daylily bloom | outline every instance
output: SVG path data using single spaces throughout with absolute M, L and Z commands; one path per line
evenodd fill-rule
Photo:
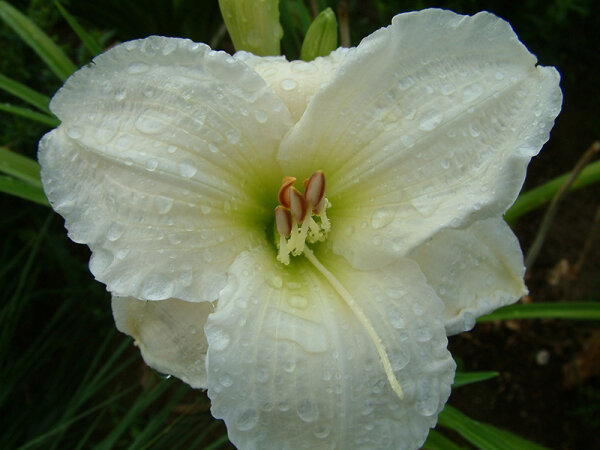
M 516 300 L 525 293 L 523 260 L 517 239 L 501 218 L 522 187 L 528 163 L 547 139 L 562 100 L 557 70 L 539 66 L 506 22 L 486 12 L 469 17 L 438 9 L 397 15 L 390 26 L 374 32 L 355 48 L 339 50 L 309 63 L 240 52 L 232 56 L 188 40 L 155 36 L 116 46 L 73 75 L 55 96 L 50 107 L 63 123 L 41 139 L 39 153 L 44 187 L 53 208 L 64 217 L 70 238 L 91 247 L 90 271 L 113 295 L 112 306 L 118 329 L 133 336 L 146 362 L 157 370 L 175 375 L 196 388 L 207 388 L 214 416 L 225 420 L 231 441 L 240 448 L 417 448 L 422 444 L 449 396 L 455 365 L 447 349 L 447 335 L 473 328 L 475 317 Z

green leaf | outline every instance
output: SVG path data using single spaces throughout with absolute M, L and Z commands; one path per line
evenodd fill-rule
M 434 430 L 431 430 L 426 441 L 423 446 L 423 449 L 428 450 L 461 450 L 462 448 L 451 441 L 440 433 Z
M 567 173 L 552 180 L 540 186 L 519 195 L 516 201 L 513 205 L 505 214 L 504 218 L 509 223 L 513 223 L 521 216 L 547 203 L 553 198 L 569 176 L 571 174 Z M 600 161 L 596 161 L 583 169 L 569 188 L 568 191 L 572 191 L 586 186 L 593 183 L 600 181 Z
M 7 193 L 28 200 L 32 201 L 45 206 L 50 206 L 42 189 L 41 188 L 10 177 L 0 175 L 0 192 Z
M 481 450 L 543 450 L 545 447 L 538 445 L 518 436 L 490 425 L 472 419 L 450 405 L 446 405 L 444 409 L 440 414 L 438 418 L 439 425 L 453 430 L 459 434 L 466 440 Z
M 455 388 L 474 383 L 486 380 L 497 377 L 499 375 L 498 372 L 491 371 L 487 372 L 456 372 L 454 381 L 453 388 Z
M 0 75 L 0 89 L 1 89 L 21 99 L 44 112 L 44 113 L 51 114 L 48 106 L 49 104 L 50 98 L 24 85 L 1 74 Z
M 20 116 L 49 126 L 53 128 L 58 126 L 60 122 L 56 117 L 34 111 L 30 109 L 17 106 L 7 103 L 0 103 L 0 110 L 11 114 Z
M 73 30 L 79 37 L 83 43 L 83 44 L 93 56 L 100 54 L 103 50 L 102 48 L 96 41 L 76 20 L 59 2 L 55 2 L 56 7 L 57 7 L 61 14 L 67 21 Z
M 0 1 L 0 18 L 20 36 L 23 41 L 33 49 L 42 59 L 53 72 L 63 81 L 76 70 L 76 67 L 60 48 L 40 29 L 31 20 L 16 9 L 4 1 Z
M 337 35 L 338 31 L 337 22 L 335 15 L 331 8 L 327 8 L 320 13 L 315 19 L 309 28 L 304 39 L 301 50 L 301 59 L 307 61 L 311 61 L 320 56 L 327 56 L 337 48 Z
M 519 319 L 534 319 L 549 318 L 562 319 L 585 320 L 600 320 L 600 303 L 596 302 L 535 302 L 537 303 L 520 304 L 505 306 L 489 314 L 478 318 L 478 322 L 483 322 L 496 320 Z
M 37 161 L 14 152 L 5 147 L 0 147 L 0 171 L 5 172 L 5 173 L 32 185 L 40 187 L 42 186 L 40 178 L 40 167 Z

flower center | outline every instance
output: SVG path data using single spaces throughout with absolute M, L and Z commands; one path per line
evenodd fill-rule
M 275 209 L 275 219 L 277 231 L 279 235 L 278 247 L 279 251 L 277 258 L 283 265 L 288 265 L 290 261 L 290 254 L 296 256 L 304 253 L 306 241 L 312 243 L 325 240 L 331 227 L 330 223 L 326 215 L 326 209 L 331 206 L 325 195 L 325 177 L 322 171 L 318 170 L 312 174 L 310 178 L 304 181 L 305 193 L 303 194 L 293 186 L 297 178 L 291 177 L 284 177 L 278 195 L 279 204 Z

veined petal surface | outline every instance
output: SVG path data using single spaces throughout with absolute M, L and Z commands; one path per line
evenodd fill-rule
M 113 314 L 117 328 L 122 332 L 132 336 L 140 350 L 146 364 L 162 373 L 174 375 L 195 388 L 207 388 L 205 359 L 208 346 L 203 328 L 209 314 L 215 309 L 211 302 L 188 302 L 176 299 L 169 299 L 157 302 L 113 296 L 112 301 Z
M 63 216 L 70 236 L 74 241 L 88 244 L 92 251 L 90 270 L 115 295 L 155 300 L 173 297 L 193 301 L 214 301 L 225 282 L 225 273 L 237 255 L 264 237 L 265 218 L 272 218 L 272 196 L 277 190 L 282 176 L 275 157 L 281 139 L 292 123 L 287 108 L 252 69 L 228 55 L 188 40 L 153 36 L 149 38 L 122 44 L 95 58 L 92 63 L 74 74 L 52 100 L 51 109 L 62 121 L 61 126 L 41 139 L 39 151 L 44 189 L 54 209 Z
M 446 305 L 444 313 L 447 333 L 451 335 L 470 330 L 475 324 L 476 318 L 508 304 L 513 303 L 528 292 L 523 281 L 525 270 L 521 249 L 517 239 L 503 219 L 495 218 L 476 222 L 466 229 L 445 229 L 436 234 L 433 238 L 415 249 L 410 255 L 420 266 L 428 281 Z
M 536 60 L 519 41 L 509 24 L 487 12 L 468 17 L 441 10 L 427 10 L 395 16 L 391 26 L 379 30 L 363 40 L 356 50 L 343 59 L 332 79 L 313 97 L 301 119 L 283 141 L 279 156 L 284 171 L 302 179 L 319 169 L 323 169 L 328 181 L 327 195 L 333 206 L 328 213 L 333 224 L 329 239 L 335 252 L 343 255 L 357 268 L 373 268 L 389 263 L 395 256 L 403 256 L 444 227 L 464 227 L 473 221 L 501 215 L 515 199 L 524 179 L 527 165 L 546 140 L 563 101 L 556 69 L 536 66 Z
M 455 366 L 446 348 L 447 342 L 443 321 L 441 301 L 428 285 L 415 263 L 405 259 L 375 272 L 362 272 L 352 268 L 342 257 L 320 254 L 321 260 L 353 296 L 363 309 L 381 338 L 396 376 L 404 392 L 404 400 L 400 400 L 392 390 L 373 342 L 347 305 L 321 274 L 302 257 L 296 258 L 286 267 L 275 261 L 272 251 L 242 253 L 231 267 L 227 285 L 221 293 L 215 313 L 209 316 L 205 330 L 209 345 L 207 360 L 208 390 L 214 416 L 225 420 L 231 441 L 240 449 L 362 449 L 419 448 L 449 395 Z

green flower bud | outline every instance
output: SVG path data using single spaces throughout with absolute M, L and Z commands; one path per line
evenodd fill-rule
M 283 30 L 279 22 L 279 15 L 278 0 L 219 0 L 219 5 L 227 28 L 236 50 L 244 50 L 259 56 L 280 55 L 280 41 L 283 35 Z
M 301 60 L 310 61 L 319 56 L 327 56 L 329 53 L 337 48 L 337 21 L 334 13 L 331 8 L 327 8 L 318 15 L 310 26 L 308 30 L 301 49 Z

